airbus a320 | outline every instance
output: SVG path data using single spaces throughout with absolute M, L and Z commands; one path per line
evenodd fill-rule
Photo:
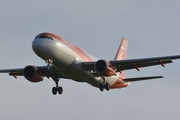
M 0 73 L 7 73 L 11 76 L 13 76 L 16 78 L 19 76 L 24 76 L 28 81 L 33 82 L 42 82 L 44 77 L 51 78 L 55 81 L 56 86 L 52 88 L 52 92 L 55 96 L 57 93 L 62 94 L 64 89 L 60 86 L 59 87 L 59 82 L 60 78 L 67 79 L 71 79 L 78 82 L 85 82 L 91 85 L 100 89 L 100 91 L 113 89 L 118 88 L 123 88 L 129 86 L 131 82 L 145 80 L 161 78 L 164 76 L 136 77 L 138 78 L 126 78 L 124 72 L 126 70 L 133 69 L 140 70 L 140 68 L 145 67 L 158 65 L 165 66 L 165 64 L 172 63 L 172 60 L 180 58 L 180 55 L 169 56 L 159 57 L 148 58 L 134 59 L 126 59 L 127 49 L 128 43 L 127 39 L 123 38 L 118 49 L 116 54 L 114 60 L 99 59 L 95 57 L 76 46 L 67 41 L 55 34 L 46 32 L 47 33 L 42 33 L 38 34 L 32 42 L 32 48 L 36 55 L 43 59 L 48 65 L 42 66 L 28 65 L 24 68 L 10 69 L 6 69 L 0 70 Z

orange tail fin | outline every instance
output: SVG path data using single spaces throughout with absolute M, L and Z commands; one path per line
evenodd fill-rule
M 115 57 L 114 60 L 125 60 L 126 58 L 127 51 L 128 41 L 127 39 L 123 38 L 120 45 Z
M 115 57 L 114 60 L 125 60 L 126 58 L 127 52 L 128 40 L 124 38 L 123 38 L 117 52 Z M 121 73 L 124 77 L 124 71 L 121 71 Z

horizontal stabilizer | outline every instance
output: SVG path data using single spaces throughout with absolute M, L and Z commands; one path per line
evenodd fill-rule
M 131 78 L 126 78 L 122 81 L 127 82 L 132 82 L 146 80 L 155 79 L 159 78 L 163 78 L 163 76 L 153 76 L 149 77 L 145 77 Z

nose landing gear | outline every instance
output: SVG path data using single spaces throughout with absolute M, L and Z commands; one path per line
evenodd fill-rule
M 53 95 L 56 95 L 58 91 L 59 94 L 61 94 L 63 93 L 63 88 L 60 86 L 59 88 L 58 81 L 59 83 L 59 78 L 55 79 L 52 79 L 55 81 L 56 85 L 56 87 L 53 87 L 52 90 Z
M 58 74 L 58 72 L 51 72 L 51 68 L 53 61 L 54 60 L 49 59 L 47 61 L 46 59 L 47 67 L 48 67 L 47 72 L 47 78 L 51 77 L 54 81 L 56 85 L 56 87 L 53 87 L 52 90 L 53 95 L 56 95 L 57 93 L 62 94 L 63 93 L 63 89 L 60 85 L 59 87 L 59 82 L 60 78 Z
M 56 85 L 56 87 L 53 87 L 52 90 L 53 95 L 56 95 L 58 91 L 59 94 L 62 94 L 63 93 L 63 89 L 60 85 L 59 87 L 59 83 L 60 77 L 58 76 L 58 72 L 54 72 L 56 73 L 51 73 L 51 76 L 54 81 Z

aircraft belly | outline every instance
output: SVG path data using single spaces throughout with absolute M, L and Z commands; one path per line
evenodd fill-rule
M 71 58 L 72 62 L 70 60 L 68 64 L 66 63 L 65 65 L 64 63 L 62 64 L 58 63 L 60 64 L 55 64 L 56 69 L 62 74 L 68 78 L 78 82 L 86 82 L 93 85 L 94 86 L 98 87 L 100 82 L 102 82 L 102 79 L 100 78 L 95 77 L 93 74 L 87 73 L 87 71 L 85 71 L 82 67 L 81 62 L 82 64 L 82 60 L 81 60 L 78 58 L 73 57 Z M 61 60 L 61 62 L 63 58 L 64 59 L 63 57 Z
M 100 77 L 96 77 L 95 75 L 88 72 L 83 69 L 80 63 L 82 62 L 80 61 L 75 58 L 71 64 L 63 67 L 67 69 L 66 70 L 62 69 L 62 66 L 59 66 L 57 67 L 58 71 L 62 72 L 62 74 L 70 79 L 71 79 L 78 82 L 85 82 L 95 87 L 99 88 L 100 83 L 104 82 L 102 81 L 104 80 Z M 106 77 L 106 81 L 111 85 L 112 85 L 117 81 L 118 77 L 119 76 L 113 76 L 109 77 Z

